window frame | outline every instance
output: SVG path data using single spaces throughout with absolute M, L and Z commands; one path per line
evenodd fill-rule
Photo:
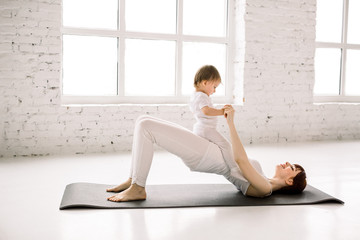
M 181 94 L 182 54 L 182 46 L 184 42 L 192 42 L 217 43 L 226 45 L 226 64 L 225 75 L 221 78 L 226 79 L 225 92 L 225 96 L 214 96 L 212 100 L 216 103 L 231 103 L 233 100 L 233 84 L 234 80 L 233 67 L 234 52 L 233 47 L 233 23 L 234 19 L 233 10 L 233 0 L 227 0 L 226 36 L 222 37 L 215 37 L 183 35 L 183 0 L 177 0 L 177 30 L 175 34 L 153 33 L 126 31 L 125 26 L 125 0 L 118 0 L 118 28 L 115 30 L 66 27 L 62 24 L 61 35 L 62 45 L 64 35 L 96 36 L 103 37 L 115 37 L 118 41 L 118 59 L 117 63 L 118 69 L 118 74 L 117 83 L 118 87 L 116 96 L 76 96 L 64 95 L 62 90 L 63 78 L 62 79 L 63 66 L 61 66 L 61 88 L 62 104 L 128 104 L 132 103 L 137 104 L 177 104 L 188 103 L 189 96 Z M 156 40 L 167 40 L 176 42 L 176 58 L 175 89 L 176 91 L 174 96 L 124 96 L 125 68 L 125 39 L 133 39 Z
M 349 4 L 349 0 L 343 0 L 342 23 L 342 34 L 340 43 L 326 42 L 315 41 L 315 48 L 324 48 L 341 49 L 340 77 L 339 86 L 339 95 L 317 95 L 313 94 L 314 102 L 320 103 L 333 102 L 360 102 L 360 96 L 351 96 L 345 95 L 346 74 L 346 70 L 347 50 L 350 49 L 356 50 L 360 50 L 360 44 L 351 44 L 347 43 L 348 23 Z

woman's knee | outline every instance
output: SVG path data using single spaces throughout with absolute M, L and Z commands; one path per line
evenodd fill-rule
M 148 118 L 141 118 L 136 124 L 136 129 L 141 132 L 143 132 L 144 135 L 148 137 L 152 135 L 151 133 L 153 129 L 156 122 L 154 119 Z
M 166 135 L 167 133 L 164 132 L 165 130 L 160 122 L 155 119 L 147 118 L 145 118 L 138 122 L 137 126 L 139 134 L 140 134 L 146 138 L 147 139 L 154 143 L 158 141 L 159 139 L 158 140 L 159 135 L 157 133 L 161 132 Z
M 136 120 L 135 124 L 136 124 L 141 121 L 145 119 L 151 118 L 148 116 L 150 115 L 143 115 L 139 116 Z

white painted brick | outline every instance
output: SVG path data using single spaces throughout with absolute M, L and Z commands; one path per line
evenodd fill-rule
M 61 0 L 26 0 L 18 1 L 2 0 L 0 6 L 0 30 L 1 34 L 0 51 L 0 92 L 1 96 L 0 115 L 0 157 L 9 156 L 35 156 L 53 154 L 77 154 L 103 152 L 125 151 L 131 149 L 133 132 L 135 121 L 140 115 L 148 114 L 178 123 L 190 129 L 195 121 L 187 105 L 159 105 L 123 104 L 83 106 L 75 105 L 61 106 Z M 316 18 L 316 0 L 235 0 L 236 24 L 235 28 L 234 85 L 234 103 L 243 104 L 235 106 L 237 113 L 235 118 L 241 137 L 245 143 L 256 143 L 360 138 L 360 104 L 333 104 L 319 105 L 313 104 L 315 30 Z M 228 129 L 224 119 L 219 119 L 219 131 L 228 137 Z

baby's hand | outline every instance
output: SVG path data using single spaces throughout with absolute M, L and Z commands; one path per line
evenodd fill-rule
M 232 105 L 226 104 L 228 105 L 224 105 L 221 109 L 225 111 L 227 108 L 232 107 Z
M 224 114 L 225 118 L 227 118 L 227 114 L 228 116 L 227 112 L 232 111 L 233 111 L 233 109 L 232 105 L 225 105 L 222 109 L 224 110 Z

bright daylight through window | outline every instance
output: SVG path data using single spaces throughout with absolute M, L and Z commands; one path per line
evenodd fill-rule
M 73 0 L 63 0 L 63 27 L 62 31 L 63 49 L 62 86 L 64 99 L 74 103 L 96 103 L 147 102 L 151 103 L 168 102 L 179 103 L 188 101 L 188 97 L 193 90 L 193 79 L 197 69 L 206 64 L 215 65 L 222 77 L 222 83 L 213 97 L 219 101 L 226 101 L 231 99 L 228 64 L 231 44 L 228 18 L 230 9 L 228 0 Z
M 360 1 L 356 0 L 317 0 L 316 44 L 315 61 L 315 79 L 314 94 L 318 99 L 326 101 L 360 101 L 360 70 L 359 66 L 360 58 L 360 28 L 357 26 L 360 21 Z

